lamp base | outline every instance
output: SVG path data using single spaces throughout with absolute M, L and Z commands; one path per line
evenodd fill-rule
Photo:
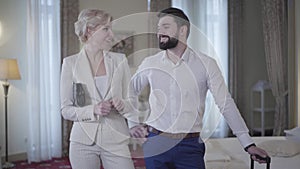
M 6 169 L 15 167 L 15 164 L 14 164 L 10 162 L 4 162 L 2 166 L 3 169 Z

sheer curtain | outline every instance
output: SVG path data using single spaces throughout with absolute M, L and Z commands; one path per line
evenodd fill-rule
M 183 10 L 188 16 L 190 20 L 191 24 L 191 34 L 188 41 L 189 46 L 195 51 L 204 53 L 214 58 L 218 63 L 222 71 L 225 80 L 227 85 L 228 73 L 228 9 L 227 0 L 172 0 L 172 6 L 177 7 Z M 228 137 L 228 126 L 223 117 L 219 112 L 219 111 L 210 92 L 208 92 L 208 96 L 206 102 L 206 107 L 204 116 L 203 121 L 203 129 L 201 133 L 202 140 L 211 137 L 209 136 L 218 137 Z
M 59 0 L 27 0 L 27 11 L 28 9 L 27 18 L 27 64 L 28 70 L 27 89 L 26 93 L 27 93 L 29 117 L 29 130 L 27 154 L 29 163 L 34 161 L 35 162 L 51 159 L 53 157 L 61 157 L 61 122 L 59 92 L 60 66 L 60 37 Z
M 264 39 L 265 51 L 267 66 L 268 76 L 270 81 L 272 85 L 272 92 L 275 97 L 276 101 L 276 105 L 275 114 L 273 135 L 278 136 L 283 135 L 284 129 L 288 128 L 287 127 L 288 103 L 287 99 L 288 95 L 288 60 L 287 29 L 287 0 L 262 0 L 262 15 L 263 27 Z

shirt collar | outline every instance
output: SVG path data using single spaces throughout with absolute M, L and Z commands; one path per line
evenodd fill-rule
M 166 50 L 163 50 L 162 53 L 162 59 L 161 57 L 162 61 L 165 61 L 167 59 L 167 55 Z
M 186 61 L 187 62 L 189 58 L 190 52 L 190 48 L 188 47 L 187 46 L 181 58 L 182 61 Z
M 180 60 L 183 61 L 188 61 L 190 53 L 190 50 L 192 50 L 188 47 L 187 47 L 184 52 Z M 165 49 L 163 52 L 162 50 L 162 61 L 164 61 L 169 58 L 167 58 L 167 53 Z

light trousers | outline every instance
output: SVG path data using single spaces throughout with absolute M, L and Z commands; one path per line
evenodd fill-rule
M 101 164 L 103 165 L 104 169 L 134 169 L 134 166 L 131 158 L 129 149 L 127 144 L 123 144 L 115 145 L 114 150 L 113 152 L 109 151 L 105 148 L 96 144 L 90 145 L 85 145 L 80 143 L 72 142 L 70 144 L 70 154 L 69 156 L 72 169 L 100 169 Z

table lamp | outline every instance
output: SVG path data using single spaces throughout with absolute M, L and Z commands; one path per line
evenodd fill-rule
M 9 84 L 8 80 L 16 80 L 21 78 L 20 75 L 18 67 L 17 60 L 15 59 L 6 59 L 0 58 L 0 80 L 4 80 L 3 86 L 4 90 L 5 108 L 5 149 L 6 147 L 5 161 L 3 165 L 2 164 L 3 169 L 9 168 L 13 168 L 15 165 L 12 163 L 8 162 L 8 131 L 8 127 L 7 122 L 8 124 L 7 104 L 8 92 L 9 88 Z

